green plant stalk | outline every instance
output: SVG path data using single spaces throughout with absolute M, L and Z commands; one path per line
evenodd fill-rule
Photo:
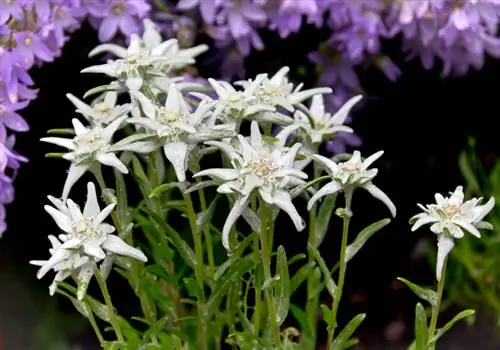
M 206 327 L 207 326 L 205 316 L 204 307 L 205 309 L 204 274 L 204 258 L 203 253 L 202 238 L 197 226 L 197 219 L 190 193 L 186 194 L 183 194 L 187 209 L 189 222 L 194 244 L 196 257 L 196 269 L 195 273 L 197 282 L 201 293 L 197 309 L 198 313 L 197 340 L 199 349 L 204 350 L 208 350 L 207 334 Z
M 119 342 L 124 344 L 124 340 L 118 320 L 117 315 L 112 302 L 107 286 L 106 282 L 100 271 L 95 271 L 96 279 L 99 285 L 100 289 L 105 301 L 105 303 L 108 309 L 108 315 L 110 322 Z
M 147 294 L 143 293 L 137 293 L 140 300 L 141 308 L 143 313 L 152 325 L 156 320 L 151 319 L 150 315 L 151 301 L 147 298 Z M 107 188 L 105 180 L 102 174 L 102 170 L 100 166 L 95 168 L 94 174 L 102 192 Z M 134 267 L 130 271 L 133 282 L 134 290 L 138 284 L 140 271 Z M 122 226 L 117 214 L 115 210 L 111 214 L 113 223 L 117 231 L 120 232 L 122 228 Z M 157 339 L 153 338 L 152 340 L 155 344 L 156 340 Z M 109 205 L 110 203 L 106 203 Z
M 446 273 L 447 262 L 447 258 L 444 259 L 442 271 L 441 278 L 438 283 L 437 290 L 437 297 L 436 304 L 432 308 L 431 320 L 430 321 L 428 333 L 429 335 L 429 339 L 432 339 L 435 335 L 438 317 L 440 310 L 441 303 L 443 291 L 445 283 Z M 435 350 L 435 341 L 432 342 L 429 342 L 428 346 L 428 350 Z
M 328 330 L 328 344 L 327 348 L 328 350 L 332 349 L 335 332 L 337 325 L 337 315 L 345 280 L 347 263 L 346 258 L 349 224 L 351 215 L 352 189 L 344 190 L 345 200 L 345 212 L 343 218 L 343 225 L 341 247 L 340 256 L 339 275 L 332 308 L 332 319 L 331 326 Z
M 206 243 L 207 255 L 209 265 L 210 269 L 210 273 L 213 274 L 216 269 L 213 248 L 213 244 L 211 235 L 210 230 L 205 227 L 204 226 L 203 231 Z M 221 341 L 222 335 L 222 331 L 220 328 L 220 311 L 218 308 L 215 312 L 215 329 L 217 329 L 216 340 L 216 349 L 220 350 L 222 346 Z M 202 212 L 206 211 L 208 207 L 206 199 L 203 188 L 198 191 L 199 197 L 201 210 Z M 197 177 L 197 182 L 201 182 L 201 179 Z
M 318 319 L 319 299 L 318 293 L 316 291 L 314 274 L 310 273 L 307 279 L 307 290 L 306 313 L 308 328 L 308 335 L 305 346 L 308 348 L 314 348 L 316 344 L 316 331 Z M 316 218 L 316 205 L 309 211 L 309 221 L 308 244 L 312 247 L 316 247 L 316 228 L 315 224 Z M 320 171 L 315 163 L 313 163 L 313 168 L 314 180 L 319 176 Z M 308 254 L 308 263 L 310 264 L 315 261 L 314 255 L 310 252 Z
M 262 316 L 262 310 L 261 287 L 256 281 L 254 290 L 255 294 L 255 304 L 253 317 L 254 327 L 254 333 L 257 338 L 260 334 L 260 324 Z M 256 265 L 255 263 L 256 268 L 255 277 L 257 274 L 257 269 L 259 268 L 260 256 L 261 256 L 260 252 L 260 248 L 259 235 L 255 233 L 254 238 L 253 247 L 255 259 Z
M 260 201 L 261 221 L 261 240 L 262 258 L 264 270 L 264 281 L 271 281 L 272 276 L 271 273 L 271 262 L 272 248 L 269 244 L 269 238 L 270 234 L 268 226 L 269 213 L 269 209 L 266 203 L 262 200 Z M 264 292 L 268 313 L 268 319 L 270 321 L 272 329 L 271 332 L 274 338 L 275 346 L 279 348 L 280 342 L 280 331 L 277 322 L 277 317 L 274 300 L 274 296 L 270 285 Z
M 96 321 L 94 316 L 92 312 L 90 312 L 88 316 L 89 323 L 90 323 L 100 344 L 101 348 L 104 348 L 105 341 L 99 328 Z

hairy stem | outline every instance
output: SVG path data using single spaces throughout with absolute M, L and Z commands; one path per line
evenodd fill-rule
M 346 257 L 348 234 L 351 212 L 352 190 L 347 190 L 345 193 L 345 212 L 343 216 L 343 225 L 341 246 L 339 268 L 339 275 L 337 284 L 337 288 L 335 294 L 333 302 L 332 311 L 332 319 L 331 326 L 328 331 L 328 350 L 332 349 L 335 332 L 337 325 L 337 318 L 338 310 L 341 298 L 346 274 L 346 270 L 347 264 Z
M 440 310 L 441 303 L 444 286 L 445 282 L 447 262 L 447 258 L 446 257 L 443 263 L 441 278 L 438 283 L 437 290 L 437 297 L 436 304 L 432 307 L 432 311 L 428 334 L 429 334 L 429 339 L 432 339 L 435 335 L 438 317 Z M 429 350 L 435 350 L 435 341 L 431 341 L 433 342 L 429 342 L 428 347 Z
M 105 301 L 105 303 L 108 309 L 108 316 L 113 329 L 117 337 L 119 342 L 124 343 L 124 339 L 121 330 L 116 312 L 114 307 L 112 303 L 105 279 L 99 271 L 95 271 L 95 275 Z
M 273 228 L 273 225 L 269 225 L 268 220 L 271 219 L 268 206 L 263 200 L 260 201 L 261 221 L 261 240 L 262 258 L 264 270 L 264 278 L 265 282 L 270 283 L 272 278 L 271 269 L 271 263 L 272 247 L 269 243 L 269 238 L 272 234 L 269 230 Z M 274 300 L 274 296 L 271 285 L 268 285 L 264 292 L 268 313 L 268 319 L 272 328 L 271 334 L 274 338 L 275 343 L 275 347 L 279 347 L 280 341 L 280 332 L 277 321 L 277 318 Z

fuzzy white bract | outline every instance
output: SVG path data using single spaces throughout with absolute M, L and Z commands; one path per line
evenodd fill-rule
M 83 117 L 93 125 L 103 127 L 109 124 L 118 118 L 123 116 L 129 113 L 132 107 L 132 104 L 116 105 L 118 95 L 116 91 L 110 91 L 105 93 L 103 97 L 95 101 L 92 105 L 88 105 L 70 93 L 65 96 L 77 107 L 76 112 L 80 113 Z
M 99 126 L 86 127 L 77 119 L 72 120 L 74 131 L 76 136 L 72 139 L 53 137 L 42 138 L 41 141 L 58 145 L 66 148 L 71 151 L 64 154 L 63 158 L 72 162 L 71 163 L 66 181 L 63 189 L 62 198 L 66 200 L 73 185 L 92 167 L 97 164 L 101 164 L 113 167 L 123 173 L 128 173 L 127 167 L 120 161 L 115 152 L 126 150 L 138 152 L 149 152 L 152 148 L 152 144 L 148 142 L 122 142 L 115 145 L 111 144 L 112 138 L 114 134 L 128 116 L 124 116 L 115 120 L 110 124 L 104 128 Z
M 286 212 L 292 220 L 297 230 L 301 231 L 305 225 L 292 202 L 290 194 L 291 189 L 304 183 L 308 175 L 293 167 L 294 162 L 297 152 L 301 145 L 297 143 L 289 148 L 284 146 L 287 138 L 296 127 L 292 126 L 283 129 L 276 137 L 276 142 L 268 142 L 262 138 L 258 124 L 254 121 L 251 125 L 251 134 L 248 139 L 238 134 L 236 145 L 232 146 L 229 142 L 211 141 L 205 143 L 219 148 L 227 155 L 233 168 L 222 168 L 206 169 L 199 172 L 193 176 L 207 176 L 224 181 L 218 188 L 218 192 L 228 194 L 236 194 L 236 199 L 223 227 L 223 246 L 229 250 L 229 234 L 231 228 L 246 209 L 253 193 L 257 193 L 263 201 Z
M 485 205 L 480 205 L 482 198 L 473 198 L 464 202 L 463 186 L 458 186 L 454 192 L 450 192 L 450 197 L 445 197 L 438 193 L 435 196 L 436 203 L 425 206 L 417 204 L 423 211 L 410 219 L 410 223 L 413 223 L 411 230 L 414 231 L 426 224 L 430 224 L 430 230 L 434 233 L 438 235 L 438 252 L 436 270 L 436 277 L 438 281 L 440 280 L 445 259 L 454 246 L 454 239 L 458 239 L 464 237 L 464 231 L 468 232 L 479 238 L 482 237 L 478 229 L 493 229 L 491 224 L 483 220 L 486 216 L 493 208 L 496 202 L 492 196 Z
M 95 272 L 96 264 L 111 254 L 131 257 L 140 261 L 146 262 L 147 258 L 141 251 L 130 246 L 113 233 L 116 229 L 111 225 L 104 222 L 116 205 L 112 203 L 100 211 L 95 186 L 90 181 L 87 186 L 87 201 L 83 210 L 74 202 L 70 199 L 65 202 L 50 199 L 56 207 L 46 205 L 44 208 L 54 220 L 58 226 L 64 233 L 59 236 L 59 240 L 52 236 L 48 236 L 52 244 L 51 257 L 46 261 L 32 261 L 31 263 L 40 267 L 37 276 L 40 280 L 51 269 L 57 272 L 54 283 L 61 281 L 73 274 L 76 274 L 76 279 L 82 291 L 77 297 L 83 299 L 88 283 Z M 55 291 L 56 285 L 50 287 L 51 295 Z
M 330 159 L 319 155 L 314 155 L 311 157 L 325 167 L 332 181 L 326 184 L 313 195 L 308 203 L 308 210 L 310 210 L 319 199 L 325 196 L 334 194 L 340 191 L 351 191 L 357 188 L 362 188 L 368 191 L 372 196 L 381 201 L 387 206 L 390 211 L 392 216 L 396 217 L 396 207 L 390 199 L 385 193 L 372 183 L 372 181 L 378 173 L 378 169 L 368 167 L 383 155 L 383 151 L 379 151 L 363 160 L 359 151 L 355 151 L 348 161 L 337 163 Z
M 189 155 L 196 145 L 201 142 L 213 139 L 218 139 L 235 135 L 233 124 L 221 124 L 210 127 L 209 124 L 204 122 L 210 115 L 212 104 L 206 101 L 202 101 L 193 112 L 191 108 L 177 88 L 175 84 L 171 84 L 168 91 L 164 106 L 158 105 L 141 93 L 134 93 L 146 117 L 137 117 L 131 118 L 128 122 L 145 128 L 147 133 L 156 137 L 159 146 L 163 147 L 164 154 L 173 167 L 178 180 L 183 183 L 186 179 L 185 176 Z

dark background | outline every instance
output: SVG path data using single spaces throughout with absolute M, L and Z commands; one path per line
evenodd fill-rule
M 434 273 L 424 258 L 418 260 L 412 259 L 415 244 L 422 236 L 434 239 L 423 230 L 413 233 L 409 231 L 408 219 L 419 211 L 415 203 L 431 203 L 435 192 L 447 193 L 463 182 L 457 163 L 458 154 L 467 146 L 467 139 L 471 136 L 477 139 L 480 156 L 491 160 L 499 151 L 496 123 L 498 106 L 498 88 L 496 84 L 500 78 L 500 62 L 488 59 L 480 72 L 471 71 L 466 77 L 441 79 L 438 65 L 433 71 L 424 71 L 418 61 L 405 62 L 404 55 L 400 53 L 398 39 L 386 44 L 386 50 L 403 71 L 402 77 L 395 83 L 389 81 L 376 69 L 360 70 L 362 84 L 366 91 L 365 104 L 355 112 L 353 128 L 363 139 L 362 154 L 368 155 L 382 149 L 386 153 L 375 165 L 380 171 L 374 183 L 388 194 L 398 208 L 398 214 L 391 224 L 376 235 L 349 265 L 345 297 L 341 312 L 344 318 L 365 310 L 368 314 L 362 333 L 369 349 L 384 341 L 384 332 L 392 321 L 400 319 L 409 322 L 409 328 L 403 333 L 403 341 L 411 334 L 415 298 L 395 282 L 396 277 L 403 276 L 414 282 L 432 284 Z M 33 77 L 40 92 L 39 97 L 23 113 L 31 128 L 30 132 L 18 136 L 16 149 L 31 160 L 23 166 L 16 180 L 16 201 L 8 207 L 8 230 L 0 243 L 0 270 L 13 272 L 30 288 L 45 293 L 50 277 L 38 282 L 35 277 L 35 268 L 28 265 L 29 259 L 42 259 L 46 257 L 49 243 L 46 237 L 57 228 L 43 209 L 48 193 L 59 197 L 69 164 L 64 160 L 44 158 L 44 154 L 56 150 L 53 146 L 39 142 L 48 129 L 69 127 L 74 108 L 64 95 L 69 92 L 79 97 L 90 88 L 107 81 L 103 77 L 79 74 L 80 70 L 99 61 L 87 59 L 87 53 L 98 44 L 95 33 L 88 26 L 74 34 L 64 49 L 63 56 L 54 63 L 33 70 Z M 271 73 L 283 65 L 294 67 L 307 64 L 306 54 L 315 49 L 317 42 L 310 40 L 312 34 L 306 31 L 283 42 L 271 36 L 267 37 L 269 51 L 253 55 L 248 61 L 249 77 L 266 70 Z M 389 216 L 387 209 L 382 204 L 361 191 L 357 191 L 354 200 L 353 234 L 372 222 Z M 304 232 L 293 237 L 286 216 L 278 228 L 277 243 L 287 242 L 286 247 L 291 253 L 301 251 L 306 240 Z M 337 260 L 340 237 L 338 226 L 340 219 L 334 218 L 332 228 L 321 249 L 326 261 L 331 265 Z M 71 306 L 59 301 L 61 310 L 72 312 Z M 212 67 L 202 67 L 202 73 L 214 72 Z M 312 84 L 315 76 L 308 76 L 306 83 Z

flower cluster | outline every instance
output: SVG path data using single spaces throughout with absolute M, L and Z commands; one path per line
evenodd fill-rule
M 4 205 L 11 201 L 13 197 L 12 183 L 14 179 L 13 173 L 18 167 L 18 162 L 27 161 L 12 150 L 14 139 L 13 133 L 26 131 L 30 128 L 18 112 L 29 104 L 37 95 L 37 90 L 33 88 L 34 83 L 28 72 L 35 65 L 51 62 L 61 55 L 61 51 L 68 38 L 68 34 L 79 28 L 83 20 L 87 19 L 99 32 L 99 40 L 104 41 L 112 39 L 118 33 L 128 36 L 141 30 L 140 21 L 147 16 L 151 8 L 146 0 L 97 0 L 93 1 L 77 0 L 0 0 L 0 158 L 5 159 L 0 169 L 0 235 L 6 229 Z
M 302 169 L 313 160 L 319 160 L 330 166 L 333 161 L 317 155 L 319 144 L 341 131 L 353 132 L 343 124 L 348 113 L 361 97 L 354 97 L 334 115 L 325 112 L 322 95 L 332 93 L 330 88 L 303 89 L 302 84 L 295 86 L 287 79 L 288 68 L 284 67 L 272 76 L 262 73 L 252 79 L 231 83 L 207 79 L 215 94 L 203 92 L 207 88 L 178 75 L 179 70 L 193 63 L 196 56 L 207 49 L 204 45 L 188 49 L 180 49 L 177 39 L 163 41 L 154 23 L 146 18 L 142 37 L 132 34 L 129 47 L 123 47 L 113 44 L 103 44 L 92 50 L 91 55 L 109 52 L 117 57 L 104 63 L 84 69 L 82 73 L 104 73 L 114 80 L 109 84 L 90 91 L 101 94 L 89 104 L 70 94 L 67 96 L 87 125 L 75 117 L 72 121 L 74 133 L 71 138 L 46 137 L 41 140 L 63 147 L 69 151 L 61 156 L 71 163 L 60 199 L 49 198 L 56 208 L 47 206 L 46 209 L 65 233 L 57 239 L 51 236 L 52 256 L 47 262 L 33 262 L 41 267 L 39 278 L 52 269 L 57 271 L 55 283 L 76 272 L 78 283 L 86 286 L 95 269 L 95 263 L 108 257 L 101 249 L 142 260 L 146 259 L 134 250 L 128 250 L 112 233 L 112 227 L 101 222 L 115 206 L 111 203 L 100 214 L 96 208 L 94 185 L 90 182 L 87 206 L 82 214 L 72 200 L 68 199 L 71 189 L 87 171 L 92 172 L 102 184 L 101 166 L 109 166 L 124 174 L 129 172 L 125 158 L 118 154 L 128 152 L 144 154 L 160 150 L 171 165 L 181 188 L 190 188 L 189 171 L 194 177 L 211 176 L 219 186 L 217 192 L 228 195 L 233 204 L 222 231 L 223 245 L 230 251 L 230 232 L 240 215 L 254 227 L 256 212 L 248 205 L 256 199 L 276 210 L 283 210 L 290 217 L 299 232 L 306 226 L 291 200 L 307 188 L 307 175 Z M 376 170 L 367 170 L 368 166 L 380 156 L 380 152 L 362 162 L 358 152 L 352 156 L 351 161 L 338 165 L 332 177 L 345 179 L 333 192 L 363 187 L 387 205 L 395 216 L 394 204 L 370 181 L 376 176 Z M 222 151 L 224 168 L 202 169 L 196 167 L 205 150 L 213 148 Z M 260 125 L 271 131 L 273 126 L 281 126 L 281 131 L 269 140 L 270 135 L 262 135 Z M 240 133 L 240 128 L 246 121 L 251 121 L 251 134 L 247 137 Z M 309 208 L 321 197 L 329 194 L 323 188 L 311 198 Z M 134 133 L 114 143 L 115 135 L 129 132 L 130 125 Z M 117 104 L 119 95 L 128 95 L 129 103 Z M 312 100 L 309 108 L 302 103 Z M 344 177 L 339 169 L 349 171 Z M 86 287 L 82 287 L 80 297 L 84 295 Z
M 444 197 L 439 193 L 435 195 L 436 203 L 425 206 L 419 205 L 423 212 L 414 216 L 409 222 L 413 222 L 412 231 L 414 231 L 426 224 L 431 224 L 430 230 L 438 236 L 438 253 L 436 271 L 436 278 L 440 280 L 444 262 L 454 245 L 454 239 L 459 239 L 463 237 L 465 231 L 479 238 L 481 237 L 480 233 L 478 229 L 492 229 L 493 227 L 490 223 L 483 221 L 486 216 L 493 208 L 495 204 L 495 200 L 492 196 L 485 205 L 480 205 L 482 198 L 474 198 L 464 202 L 463 186 L 458 186 L 448 197 Z
M 338 309 L 346 276 L 347 264 L 374 233 L 389 223 L 391 219 L 383 219 L 367 227 L 349 244 L 349 229 L 354 191 L 360 187 L 385 205 L 394 218 L 397 209 L 390 198 L 374 184 L 378 171 L 371 165 L 382 156 L 383 150 L 363 159 L 359 151 L 332 159 L 319 154 L 320 144 L 343 132 L 353 133 L 345 124 L 349 113 L 362 97 L 352 97 L 333 114 L 326 112 L 324 97 L 333 91 L 327 87 L 304 89 L 289 82 L 287 66 L 270 75 L 264 72 L 251 79 L 231 83 L 209 78 L 207 84 L 199 84 L 183 74 L 207 46 L 182 49 L 177 38 L 163 41 L 155 24 L 146 18 L 142 37 L 133 33 L 127 47 L 110 44 L 99 45 L 90 54 L 111 53 L 115 58 L 85 69 L 83 73 L 104 73 L 112 79 L 111 83 L 87 91 L 86 96 L 98 96 L 88 103 L 72 95 L 67 95 L 81 117 L 72 120 L 71 138 L 47 137 L 42 140 L 68 149 L 60 156 L 71 163 L 60 199 L 48 195 L 50 203 L 45 208 L 63 234 L 50 236 L 50 259 L 30 261 L 38 267 L 38 279 L 53 270 L 56 276 L 49 288 L 50 294 L 58 292 L 70 298 L 77 309 L 89 319 L 102 346 L 109 344 L 131 348 L 172 348 L 173 341 L 182 348 L 221 348 L 229 328 L 239 329 L 231 340 L 241 349 L 260 347 L 283 349 L 292 342 L 300 348 L 315 348 L 318 310 L 323 308 L 323 320 L 328 323 L 328 348 L 345 348 L 348 340 L 343 331 L 336 333 Z M 464 236 L 464 230 L 479 237 L 479 229 L 492 227 L 482 220 L 494 206 L 493 198 L 482 206 L 479 199 L 464 201 L 463 188 L 459 187 L 447 198 L 436 194 L 436 203 L 422 208 L 424 212 L 415 216 L 413 230 L 430 222 L 432 231 L 438 235 L 437 293 L 405 282 L 432 306 L 432 316 L 428 328 L 424 308 L 417 305 L 417 319 L 424 319 L 425 334 L 417 332 L 415 342 L 431 349 L 444 331 L 436 329 L 444 278 L 446 257 L 453 245 L 453 240 Z M 309 213 L 308 262 L 291 279 L 285 248 L 280 245 L 274 255 L 275 221 L 282 212 L 293 222 L 296 231 L 304 231 L 306 223 L 295 206 L 300 199 L 306 199 Z M 216 16 L 214 22 L 226 23 L 232 36 L 256 35 L 244 20 L 258 20 L 260 12 L 255 9 L 265 2 L 236 2 L 231 6 L 202 0 L 181 2 L 182 6 L 200 6 L 204 17 Z M 140 332 L 118 315 L 109 295 L 106 279 L 115 263 L 122 276 L 127 279 L 139 299 L 144 318 L 153 328 Z M 291 285 L 298 277 L 307 283 L 306 327 L 298 344 L 288 336 L 290 329 L 282 330 L 290 308 Z M 339 262 L 331 271 L 318 251 L 334 213 L 343 219 Z M 86 171 L 93 174 L 107 206 L 101 211 L 94 182 L 87 183 L 87 201 L 83 210 L 69 197 L 72 189 Z M 278 9 L 271 23 L 283 35 L 299 27 L 290 12 Z M 214 221 L 215 209 L 221 198 L 225 198 L 231 207 L 220 232 Z M 134 208 L 128 200 L 128 181 L 123 177 L 130 172 L 140 190 L 141 199 Z M 117 341 L 105 340 L 93 315 L 112 325 Z M 106 305 L 87 295 L 87 288 L 93 276 L 97 280 Z M 149 245 L 145 251 L 152 260 L 147 268 L 138 262 L 148 262 L 146 255 L 132 245 L 139 232 Z M 175 216 L 188 220 L 192 238 L 186 241 L 185 232 L 171 226 Z M 11 151 L 10 138 L 9 157 L 0 158 L 4 167 L 16 168 L 23 159 Z M 220 234 L 228 257 L 214 256 L 213 234 Z M 237 222 L 241 217 L 252 231 L 240 242 Z M 115 188 L 108 188 L 102 167 L 113 167 Z M 332 306 L 320 305 L 318 295 L 325 288 L 333 299 Z M 179 322 L 151 331 L 160 321 L 190 319 L 190 323 Z M 351 334 L 366 315 L 360 314 L 351 321 Z M 287 16 L 297 26 L 286 28 L 278 16 Z M 204 187 L 217 186 L 217 195 L 205 195 Z M 338 193 L 344 194 L 343 208 L 335 208 Z M 247 297 L 251 289 L 254 304 L 250 306 Z M 246 7 L 245 18 L 241 16 L 239 6 Z M 335 283 L 332 274 L 337 268 L 339 277 Z M 114 225 L 103 222 L 110 215 Z M 197 191 L 197 202 L 190 196 Z M 303 11 L 313 11 L 304 4 Z M 328 173 L 321 177 L 322 167 Z

